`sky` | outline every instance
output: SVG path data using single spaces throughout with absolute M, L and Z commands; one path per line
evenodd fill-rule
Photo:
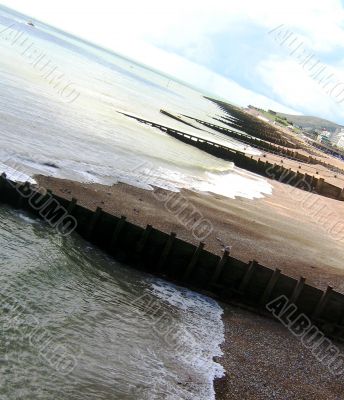
M 344 2 L 337 0 L 290 0 L 286 1 L 268 0 L 214 0 L 210 1 L 196 0 L 176 0 L 169 2 L 158 0 L 127 0 L 123 1 L 99 0 L 60 0 L 56 1 L 36 0 L 2 0 L 1 4 L 33 17 L 176 77 L 224 99 L 243 106 L 251 104 L 267 109 L 322 117 L 344 125 Z

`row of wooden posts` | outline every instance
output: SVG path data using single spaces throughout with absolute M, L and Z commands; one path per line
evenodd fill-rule
M 76 222 L 75 232 L 85 239 L 102 249 L 123 263 L 216 298 L 221 301 L 239 305 L 253 311 L 268 315 L 264 305 L 279 296 L 287 296 L 289 300 L 297 306 L 299 311 L 308 315 L 317 326 L 330 336 L 339 340 L 344 340 L 344 296 L 329 287 L 324 292 L 306 283 L 303 277 L 297 280 L 282 273 L 280 269 L 270 269 L 253 260 L 247 264 L 231 256 L 226 250 L 221 257 L 206 250 L 204 242 L 196 246 L 178 238 L 176 234 L 163 232 L 149 225 L 144 228 L 128 221 L 126 217 L 112 215 L 99 208 L 91 210 L 79 204 L 77 200 L 64 198 L 48 192 L 42 197 L 40 209 L 31 207 L 30 199 L 41 192 L 38 188 L 27 183 L 17 184 L 9 180 L 3 174 L 0 179 L 0 202 L 21 209 L 39 216 L 48 223 L 47 228 L 61 226 L 60 216 L 66 218 L 66 211 Z
M 228 116 L 222 116 L 222 122 L 227 121 L 226 124 L 250 135 L 288 148 L 299 148 L 299 142 L 295 139 L 282 134 L 278 128 L 250 114 L 235 106 L 213 99 L 205 97 L 210 101 L 216 104 L 219 109 Z
M 303 163 L 323 166 L 328 169 L 336 173 L 344 174 L 344 170 L 343 170 L 315 157 L 309 156 L 299 152 L 294 149 L 293 150 L 279 146 L 275 144 L 255 138 L 231 129 L 226 128 L 197 119 L 195 118 L 189 117 L 187 118 L 193 119 L 199 123 L 242 142 L 250 145 L 256 148 L 264 150 L 273 154 L 279 155 L 286 158 Z
M 304 163 L 311 164 L 320 164 L 319 160 L 311 156 L 307 156 L 303 154 L 298 152 L 294 149 L 290 149 L 264 140 L 255 138 L 249 135 L 227 128 L 191 117 L 187 117 L 205 126 L 212 129 L 217 131 L 227 136 L 229 136 L 239 141 L 259 149 L 287 158 Z
M 281 182 L 308 191 L 315 192 L 320 195 L 344 202 L 344 188 L 333 185 L 325 181 L 325 179 L 317 176 L 313 176 L 299 171 L 295 172 L 290 169 L 275 163 L 265 162 L 260 159 L 256 160 L 251 156 L 246 155 L 245 153 L 219 144 L 215 142 L 197 137 L 192 135 L 139 117 L 124 113 L 122 114 L 139 122 L 145 124 L 155 127 L 165 132 L 169 135 L 185 143 L 193 146 L 214 156 L 233 162 L 238 167 Z

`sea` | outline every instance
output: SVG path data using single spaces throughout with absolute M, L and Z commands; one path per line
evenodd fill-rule
M 0 206 L 0 400 L 29 399 L 127 399 L 210 400 L 215 398 L 213 380 L 225 373 L 218 361 L 224 336 L 221 307 L 216 301 L 132 269 L 115 261 L 77 236 L 61 237 L 42 222 L 24 213 Z M 150 126 L 141 124 L 123 113 L 152 121 L 254 155 L 259 151 L 216 132 L 186 125 L 161 113 L 161 109 L 211 122 L 224 116 L 223 112 L 196 89 L 117 54 L 0 6 L 0 171 L 19 181 L 30 180 L 33 184 L 37 173 L 61 178 L 112 185 L 121 182 L 150 190 L 156 186 L 178 191 L 183 188 L 199 192 L 220 194 L 229 198 L 244 197 L 254 200 L 271 193 L 271 186 L 266 180 L 181 142 Z

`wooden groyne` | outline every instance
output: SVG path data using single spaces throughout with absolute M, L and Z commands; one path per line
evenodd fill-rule
M 194 121 L 206 127 L 216 131 L 220 133 L 225 136 L 229 137 L 255 148 L 288 158 L 301 162 L 306 163 L 314 163 L 310 158 L 302 155 L 299 158 L 299 153 L 279 146 L 263 140 L 251 136 L 245 133 L 241 132 L 214 124 L 192 117 L 183 114 L 182 116 Z M 160 110 L 161 113 L 184 124 L 191 126 L 194 128 L 201 129 L 187 122 L 183 119 L 164 110 Z
M 199 123 L 203 125 L 211 128 L 223 134 L 231 137 L 237 140 L 250 145 L 256 148 L 261 149 L 266 151 L 298 162 L 316 165 L 321 165 L 330 170 L 336 173 L 344 174 L 344 170 L 341 169 L 310 155 L 308 156 L 295 150 L 291 150 L 268 142 L 248 136 L 236 131 L 213 124 L 191 117 L 186 116 L 186 117 L 194 120 Z M 319 150 L 323 149 L 319 145 Z
M 285 147 L 294 148 L 299 148 L 300 144 L 298 141 L 283 134 L 275 127 L 245 112 L 239 108 L 228 103 L 213 99 L 205 96 L 205 98 L 218 106 L 220 110 L 227 114 L 229 118 L 225 118 L 227 122 L 221 121 L 230 126 L 238 129 L 250 135 Z
M 321 163 L 321 161 L 311 156 L 307 156 L 294 150 L 282 147 L 264 140 L 255 138 L 246 134 L 237 131 L 204 121 L 186 115 L 184 116 L 188 118 L 194 120 L 202 125 L 217 131 L 236 140 L 254 147 L 271 153 L 277 155 L 296 161 L 303 163 L 312 164 L 316 165 Z
M 306 150 L 306 146 L 304 146 L 294 139 L 283 136 L 276 128 L 265 122 L 260 120 L 256 117 L 244 112 L 244 111 L 237 107 L 227 103 L 207 97 L 204 98 L 214 103 L 224 112 L 229 116 L 218 120 L 227 125 L 240 130 L 254 137 L 260 138 L 267 142 L 274 143 L 286 147 L 297 149 L 301 147 Z M 336 149 L 328 146 L 322 143 L 312 142 L 309 145 L 323 152 L 344 160 L 344 152 L 339 149 Z M 321 165 L 336 173 L 344 173 L 343 170 L 321 160 L 311 157 L 307 162 Z M 301 162 L 306 162 L 304 159 L 305 155 L 301 153 L 298 153 L 292 157 Z M 283 156 L 292 158 L 288 152 L 285 152 Z M 272 147 L 271 150 L 267 149 L 268 151 L 273 152 Z
M 240 132 L 214 124 L 192 117 L 185 115 L 183 116 L 196 122 L 204 126 L 212 129 L 224 135 L 251 146 L 258 149 L 301 163 L 315 165 L 321 165 L 337 174 L 344 174 L 344 170 L 341 169 L 310 155 L 309 156 L 299 152 L 293 148 L 293 150 L 283 147 L 277 145 L 264 140 L 253 137 L 245 133 Z M 177 116 L 164 110 L 159 110 L 163 114 L 182 123 L 197 129 L 194 125 L 190 124 Z M 222 122 L 220 119 L 214 118 L 216 120 Z
M 313 141 L 309 143 L 317 149 L 322 151 L 323 152 L 331 155 L 341 159 L 342 160 L 344 160 L 344 151 L 338 148 L 335 148 L 330 146 L 323 143 L 315 142 L 317 141 Z
M 322 178 L 299 171 L 295 172 L 287 168 L 280 164 L 272 163 L 260 159 L 256 160 L 252 157 L 248 156 L 244 153 L 219 144 L 215 142 L 197 137 L 169 127 L 125 113 L 120 113 L 137 121 L 157 128 L 165 132 L 169 135 L 187 144 L 191 145 L 212 155 L 234 163 L 238 167 L 260 175 L 292 186 L 310 192 L 314 192 L 320 195 L 340 201 L 344 201 L 344 189 L 331 184 L 327 182 Z
M 285 275 L 277 268 L 273 270 L 264 266 L 253 260 L 247 264 L 233 257 L 227 251 L 220 257 L 206 250 L 203 242 L 196 246 L 180 239 L 173 232 L 169 234 L 160 231 L 148 224 L 146 229 L 127 221 L 126 216 L 117 216 L 104 212 L 100 207 L 93 211 L 80 205 L 75 198 L 70 201 L 48 192 L 42 194 L 42 190 L 28 183 L 18 184 L 7 179 L 4 173 L 0 179 L 0 202 L 30 212 L 42 218 L 53 227 L 60 227 L 62 222 L 68 218 L 76 220 L 76 232 L 90 242 L 98 246 L 119 261 L 167 280 L 209 295 L 221 301 L 242 306 L 259 313 L 271 316 L 265 309 L 265 305 L 282 294 L 298 307 L 299 311 L 306 314 L 314 323 L 328 335 L 339 340 L 344 340 L 344 296 L 329 287 L 325 292 L 306 283 L 304 277 L 297 280 Z M 65 210 L 69 211 L 66 218 Z

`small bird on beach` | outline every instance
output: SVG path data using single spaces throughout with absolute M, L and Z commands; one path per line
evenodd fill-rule
M 232 246 L 228 245 L 225 245 L 224 243 L 219 237 L 215 236 L 215 237 L 220 243 L 222 247 L 222 251 L 225 252 L 226 252 L 226 251 L 230 253 L 231 251 Z

